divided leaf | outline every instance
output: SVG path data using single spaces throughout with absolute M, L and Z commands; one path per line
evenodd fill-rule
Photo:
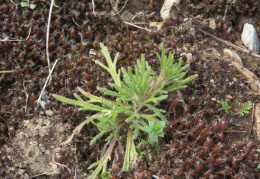
M 111 156 L 112 151 L 118 136 L 123 127 L 123 126 L 128 128 L 125 154 L 122 171 L 127 171 L 131 165 L 135 165 L 137 157 L 136 147 L 134 142 L 139 136 L 139 130 L 145 131 L 149 136 L 149 145 L 158 144 L 158 137 L 164 137 L 164 133 L 163 130 L 168 121 L 162 113 L 166 111 L 158 108 L 153 104 L 157 104 L 168 97 L 168 93 L 175 90 L 185 88 L 187 83 L 195 79 L 198 75 L 193 75 L 189 77 L 185 78 L 186 73 L 185 71 L 188 67 L 188 65 L 182 66 L 182 59 L 179 60 L 178 63 L 174 64 L 173 54 L 169 53 L 168 57 L 166 56 L 163 42 L 161 45 L 162 52 L 161 56 L 157 54 L 160 64 L 160 71 L 159 75 L 154 72 L 145 59 L 143 54 L 140 61 L 139 59 L 134 67 L 134 72 L 129 66 L 127 69 L 123 68 L 117 71 L 117 66 L 118 54 L 117 52 L 113 62 L 107 48 L 101 43 L 101 50 L 106 60 L 106 64 L 105 64 L 98 60 L 94 60 L 97 64 L 109 72 L 115 82 L 108 85 L 114 89 L 112 90 L 100 87 L 96 88 L 105 95 L 116 97 L 114 102 L 103 97 L 99 97 L 86 92 L 82 89 L 78 87 L 78 91 L 89 100 L 85 101 L 79 94 L 74 94 L 75 100 L 53 94 L 53 97 L 58 100 L 65 103 L 75 105 L 81 107 L 79 110 L 85 110 L 96 111 L 98 112 L 87 119 L 101 131 L 92 139 L 91 144 L 95 143 L 99 139 L 106 136 L 105 140 L 113 140 L 109 148 L 104 156 L 97 162 L 89 166 L 89 169 L 97 167 L 90 177 L 95 179 L 101 171 L 101 178 L 108 178 L 112 175 L 107 170 L 107 163 Z M 73 135 L 69 140 L 69 143 L 71 141 L 75 133 Z M 122 71 L 122 79 L 119 77 Z M 151 156 L 151 151 L 147 154 Z M 243 113 L 247 113 L 245 109 Z M 157 145 L 157 153 L 159 151 Z

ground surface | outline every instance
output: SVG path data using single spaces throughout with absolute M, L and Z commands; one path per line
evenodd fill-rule
M 89 146 L 89 141 L 98 131 L 90 124 L 74 139 L 72 144 L 65 146 L 59 145 L 62 141 L 66 140 L 76 126 L 92 113 L 86 112 L 77 112 L 77 108 L 59 103 L 52 98 L 51 94 L 60 94 L 72 98 L 72 93 L 76 91 L 76 87 L 80 86 L 85 90 L 97 95 L 96 86 L 106 86 L 109 81 L 107 73 L 93 63 L 92 59 L 102 58 L 99 52 L 98 41 L 106 44 L 113 55 L 116 51 L 120 53 L 118 68 L 124 66 L 133 65 L 143 52 L 154 69 L 158 71 L 158 62 L 155 53 L 159 52 L 160 43 L 164 41 L 167 51 L 173 53 L 176 59 L 182 56 L 185 63 L 191 63 L 187 75 L 198 74 L 198 79 L 188 85 L 186 89 L 170 94 L 168 99 L 160 103 L 160 107 L 166 110 L 168 119 L 172 123 L 164 129 L 166 136 L 160 140 L 161 155 L 153 158 L 152 162 L 145 157 L 139 160 L 138 166 L 132 168 L 130 172 L 120 174 L 121 178 L 197 178 L 201 177 L 228 178 L 238 178 L 259 177 L 259 159 L 260 145 L 255 132 L 255 116 L 254 106 L 260 102 L 259 91 L 253 90 L 245 75 L 238 71 L 231 62 L 229 57 L 224 55 L 223 50 L 227 48 L 237 53 L 242 60 L 243 66 L 256 75 L 259 81 L 260 73 L 260 59 L 252 55 L 233 48 L 208 36 L 197 29 L 195 25 L 219 38 L 236 45 L 242 45 L 240 38 L 244 22 L 252 23 L 255 27 L 260 38 L 260 22 L 259 1 L 243 1 L 239 2 L 184 1 L 171 12 L 176 15 L 165 22 L 160 30 L 148 26 L 149 22 L 163 22 L 159 14 L 163 2 L 155 1 L 127 0 L 125 8 L 123 2 L 119 4 L 118 9 L 124 8 L 120 14 L 127 12 L 127 17 L 132 17 L 141 11 L 145 14 L 138 16 L 132 21 L 137 25 L 153 30 L 151 32 L 123 24 L 120 18 L 111 14 L 110 1 L 95 1 L 97 16 L 93 14 L 92 3 L 88 1 L 60 1 L 54 2 L 60 7 L 54 8 L 50 32 L 50 41 L 49 45 L 51 64 L 53 65 L 56 58 L 60 60 L 52 75 L 52 82 L 46 89 L 44 109 L 36 104 L 37 99 L 48 74 L 45 45 L 46 27 L 50 4 L 42 1 L 32 1 L 38 5 L 34 11 L 27 8 L 17 7 L 9 1 L 2 1 L 1 6 L 1 40 L 7 36 L 19 39 L 26 39 L 28 32 L 28 27 L 32 27 L 28 40 L 19 42 L 0 42 L 0 70 L 12 69 L 17 71 L 11 74 L 0 74 L 0 131 L 0 178 L 86 178 L 91 171 L 87 170 L 88 166 L 99 158 L 104 143 L 99 140 L 95 146 Z M 238 111 L 248 100 L 254 104 L 250 113 L 243 116 L 239 115 Z M 216 100 L 226 100 L 231 107 L 227 115 Z M 209 19 L 215 19 L 216 29 L 209 29 Z M 205 149 L 207 139 L 213 141 L 212 147 Z M 96 52 L 91 57 L 90 51 Z M 187 54 L 192 54 L 191 60 Z

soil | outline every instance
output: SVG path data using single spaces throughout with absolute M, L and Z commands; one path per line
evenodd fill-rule
M 17 118 L 12 105 L 19 97 L 18 84 L 16 74 L 0 74 L 1 106 L 1 110 L 3 115 L 0 119 L 2 129 L 1 134 L 0 145 L 1 157 L 0 162 L 4 168 L 4 172 L 1 169 L 0 178 L 7 178 L 87 178 L 91 172 L 86 170 L 85 163 L 94 162 L 98 157 L 104 144 L 98 143 L 93 150 L 94 155 L 94 159 L 88 159 L 89 155 L 82 153 L 82 149 L 81 141 L 86 140 L 86 135 L 93 137 L 97 131 L 92 125 L 88 125 L 82 132 L 76 136 L 73 142 L 69 145 L 61 145 L 70 135 L 75 127 L 83 120 L 88 113 L 77 113 L 72 117 L 66 118 L 66 114 L 72 113 L 75 108 L 65 107 L 71 110 L 64 115 L 62 109 L 56 108 L 50 101 L 50 106 L 45 109 L 38 107 L 38 111 L 34 113 L 35 108 L 28 106 L 27 117 L 21 118 L 13 124 L 15 132 L 11 131 L 10 127 L 6 130 L 4 126 L 12 126 L 12 120 Z M 208 99 L 210 106 L 195 106 L 190 112 L 191 116 L 207 110 L 215 105 L 215 109 L 216 113 L 213 117 L 220 116 L 230 121 L 232 117 L 232 126 L 230 130 L 233 136 L 232 141 L 238 144 L 246 140 L 253 141 L 254 145 L 253 154 L 259 160 L 260 145 L 259 140 L 256 134 L 256 124 L 255 119 L 260 116 L 258 111 L 254 111 L 254 106 L 260 102 L 259 91 L 253 89 L 247 81 L 250 80 L 233 67 L 231 58 L 224 55 L 223 50 L 227 48 L 238 54 L 242 60 L 243 66 L 255 75 L 258 82 L 260 75 L 260 59 L 252 55 L 230 47 L 225 44 L 210 37 L 195 29 L 196 33 L 203 38 L 197 40 L 201 45 L 192 44 L 184 44 L 181 49 L 194 47 L 198 53 L 192 55 L 191 63 L 184 54 L 184 63 L 190 63 L 191 67 L 196 61 L 204 61 L 205 70 L 209 75 L 208 82 L 216 81 L 215 76 L 211 76 L 206 66 L 215 66 L 217 70 L 223 72 L 227 71 L 226 76 L 236 73 L 236 78 L 246 87 L 242 90 L 238 92 L 235 88 L 227 93 L 214 94 L 206 90 L 207 86 L 203 87 L 206 91 L 200 93 L 209 93 L 207 98 L 201 94 L 201 99 L 195 98 L 196 103 L 202 104 L 204 99 Z M 154 10 L 150 10 L 150 4 L 154 1 L 136 0 L 128 0 L 121 14 L 125 11 L 128 11 L 128 16 L 132 17 L 139 12 L 143 12 L 145 16 L 137 17 L 136 24 L 143 27 L 148 27 L 147 16 L 154 12 L 152 16 L 153 20 L 161 21 L 159 11 L 163 3 L 158 1 L 158 7 Z M 237 29 L 233 28 L 228 37 L 222 37 L 227 41 L 233 44 L 239 45 L 243 45 L 240 39 L 241 30 L 245 22 L 254 24 L 259 37 L 260 37 L 259 14 L 254 16 L 237 14 L 233 9 L 229 9 L 227 13 L 234 16 L 227 16 L 227 24 L 236 18 L 236 27 L 242 27 Z M 203 14 L 203 8 L 201 8 L 193 19 L 189 18 L 175 25 L 171 24 L 171 29 L 189 29 L 195 18 L 201 28 L 207 27 L 210 19 L 216 19 L 219 15 L 215 12 L 208 16 Z M 184 105 L 179 104 L 174 108 L 175 112 L 171 112 L 170 105 L 176 98 L 176 92 L 169 94 L 169 98 L 160 104 L 162 108 L 166 109 L 170 123 L 179 118 L 183 115 Z M 238 112 L 247 101 L 252 101 L 253 106 L 249 113 L 243 116 L 239 115 Z M 217 103 L 216 101 L 221 99 L 226 100 L 231 107 L 229 114 L 226 114 Z M 171 136 L 167 136 L 161 140 L 161 149 L 167 151 L 167 145 L 174 141 Z M 190 93 L 184 90 L 180 92 L 187 106 L 191 97 Z M 32 78 L 37 73 L 36 69 L 33 73 L 25 74 L 23 83 L 27 85 L 28 78 Z M 180 7 L 184 18 L 189 12 L 184 2 Z M 137 167 L 131 170 L 131 177 L 139 178 L 136 170 L 141 167 L 140 163 Z M 124 3 L 119 3 L 118 10 L 123 9 Z M 224 68 L 220 67 L 223 61 L 229 61 L 228 65 L 223 63 Z M 9 2 L 4 2 L 1 6 L 7 6 Z M 33 68 L 45 69 L 38 65 Z M 212 43 L 208 46 L 202 45 L 209 42 Z M 40 93 L 40 88 L 33 93 Z M 196 178 L 203 177 L 203 174 L 195 177 Z M 190 85 L 195 89 L 195 83 Z M 5 155 L 8 158 L 3 163 Z M 130 32 L 134 27 L 129 27 Z M 80 119 L 75 121 L 70 118 Z M 211 31 L 217 36 L 218 33 Z M 172 14 L 176 14 L 176 11 L 172 12 Z M 194 36 L 195 41 L 198 36 Z M 62 94 L 68 94 L 69 88 L 66 93 Z M 4 57 L 3 53 L 0 57 Z M 62 9 L 62 6 L 57 7 Z M 154 175 L 154 178 L 159 177 Z

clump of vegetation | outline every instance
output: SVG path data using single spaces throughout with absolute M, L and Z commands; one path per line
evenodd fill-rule
M 247 101 L 243 107 L 241 107 L 243 108 L 239 110 L 239 114 L 242 116 L 245 116 L 243 115 L 249 113 L 252 107 L 252 102 L 251 101 Z
M 252 107 L 252 103 L 251 101 L 247 101 L 243 107 L 239 110 L 239 114 L 242 116 L 243 116 L 248 113 L 249 113 Z M 227 110 L 231 109 L 231 105 L 230 107 L 227 102 L 222 100 L 221 101 L 217 101 L 218 103 L 222 105 L 222 110 L 223 108 L 228 115 L 229 113 L 229 111 Z
M 29 2 L 29 0 L 24 0 L 21 2 L 21 6 L 24 7 L 28 7 L 33 10 L 34 9 L 35 9 L 37 5 Z
M 230 106 L 229 106 L 227 102 L 223 100 L 219 101 L 217 101 L 218 103 L 222 105 L 222 110 L 223 108 L 228 115 L 229 113 L 229 111 L 228 110 L 232 107 Z
M 122 68 L 118 72 L 116 69 L 117 59 L 119 54 L 117 53 L 113 61 L 112 60 L 106 46 L 101 43 L 101 51 L 105 57 L 107 64 L 107 66 L 98 60 L 94 61 L 99 65 L 108 71 L 112 77 L 114 82 L 109 84 L 115 91 L 99 87 L 97 89 L 104 94 L 117 97 L 115 101 L 109 100 L 103 97 L 99 97 L 86 92 L 78 87 L 78 89 L 83 95 L 89 99 L 88 101 L 83 100 L 80 96 L 74 93 L 76 100 L 69 99 L 65 97 L 57 95 L 52 95 L 58 100 L 68 104 L 76 105 L 82 107 L 78 110 L 85 110 L 96 111 L 97 113 L 87 119 L 99 129 L 100 133 L 92 139 L 91 144 L 95 143 L 98 139 L 107 134 L 106 141 L 111 141 L 110 145 L 106 152 L 99 161 L 89 166 L 89 169 L 96 167 L 90 178 L 96 178 L 102 169 L 102 176 L 108 175 L 107 169 L 107 165 L 119 134 L 123 130 L 127 129 L 127 137 L 124 162 L 121 171 L 127 171 L 131 165 L 135 165 L 138 155 L 134 141 L 134 140 L 141 136 L 138 135 L 140 130 L 148 133 L 151 137 L 151 141 L 158 142 L 158 137 L 163 135 L 163 128 L 168 122 L 162 113 L 164 113 L 164 110 L 156 108 L 156 104 L 167 98 L 169 92 L 180 89 L 185 88 L 187 83 L 195 79 L 198 75 L 194 75 L 184 78 L 187 72 L 183 72 L 188 68 L 189 65 L 182 66 L 182 59 L 180 59 L 178 63 L 174 64 L 173 54 L 169 53 L 168 58 L 166 55 L 163 43 L 161 46 L 162 52 L 161 57 L 158 53 L 157 56 L 160 62 L 160 73 L 156 74 L 145 60 L 144 54 L 134 67 L 134 71 L 129 67 L 126 69 Z M 73 137 L 72 135 L 65 143 L 69 143 Z M 123 79 L 119 78 L 121 73 L 123 74 Z M 83 128 L 81 124 L 80 129 Z

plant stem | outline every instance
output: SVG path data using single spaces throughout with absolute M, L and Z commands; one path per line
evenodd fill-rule
M 133 132 L 129 124 L 128 128 L 127 137 L 127 141 L 125 157 L 122 169 L 121 171 L 128 171 L 129 169 L 130 164 L 133 165 L 135 165 L 137 158 L 138 155 L 136 151 L 134 142 L 133 141 Z
M 98 166 L 95 170 L 91 175 L 90 178 L 97 178 L 98 175 L 102 168 L 102 172 L 105 172 L 107 168 L 107 164 L 108 160 L 112 159 L 111 158 L 111 154 L 113 150 L 115 144 L 117 140 L 118 132 L 117 132 L 116 136 L 115 136 L 110 145 L 107 151 L 101 159 L 97 162 L 96 162 L 87 168 L 89 169 L 94 168 L 92 167 Z

